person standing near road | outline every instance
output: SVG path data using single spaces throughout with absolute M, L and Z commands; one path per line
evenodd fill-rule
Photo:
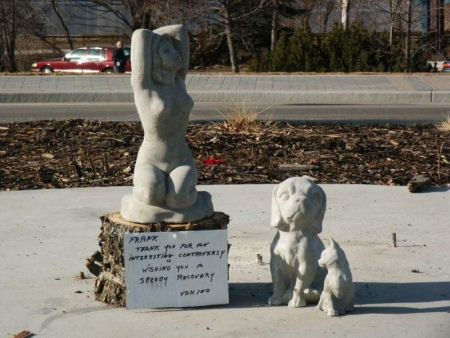
M 114 68 L 114 72 L 119 73 L 124 73 L 127 59 L 124 52 L 123 48 L 123 44 L 121 40 L 116 43 L 116 47 L 113 54 Z

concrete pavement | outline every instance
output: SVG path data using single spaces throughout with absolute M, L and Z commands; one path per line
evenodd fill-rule
M 324 75 L 188 75 L 186 80 L 187 88 L 195 102 L 219 102 L 226 103 L 245 102 L 271 104 L 431 104 L 450 104 L 450 74 L 422 74 L 406 75 L 402 74 L 388 75 L 336 75 L 326 74 Z M 0 103 L 76 102 L 134 102 L 129 75 L 46 75 L 44 76 L 0 76 Z
M 345 250 L 352 269 L 357 293 L 357 307 L 353 314 L 340 318 L 330 318 L 313 307 L 296 309 L 266 306 L 265 301 L 270 294 L 269 245 L 275 233 L 269 226 L 272 185 L 199 186 L 212 194 L 216 210 L 223 211 L 231 216 L 228 233 L 230 244 L 230 305 L 191 309 L 151 310 L 130 311 L 102 304 L 93 300 L 94 281 L 91 277 L 81 280 L 76 277 L 84 268 L 85 259 L 96 250 L 100 223 L 99 216 L 119 209 L 120 199 L 131 187 L 87 188 L 79 189 L 0 192 L 0 257 L 0 332 L 6 336 L 26 329 L 42 337 L 260 337 L 410 337 L 448 337 L 450 332 L 450 254 L 449 245 L 450 193 L 448 188 L 435 188 L 422 193 L 410 194 L 405 187 L 358 185 L 321 185 L 329 198 L 321 238 L 334 237 Z M 391 235 L 397 233 L 398 248 L 391 247 Z M 258 252 L 263 256 L 264 265 L 255 264 Z

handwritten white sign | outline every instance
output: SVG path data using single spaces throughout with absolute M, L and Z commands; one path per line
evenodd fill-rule
M 228 282 L 227 230 L 207 230 L 199 231 L 131 233 L 125 234 L 124 241 L 125 276 L 127 295 L 126 303 L 128 309 L 172 307 L 188 307 L 212 305 L 229 303 Z

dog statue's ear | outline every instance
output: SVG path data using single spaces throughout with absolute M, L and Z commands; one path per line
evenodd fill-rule
M 317 185 L 316 186 L 317 192 L 318 192 L 317 196 L 317 200 L 313 202 L 318 204 L 318 208 L 317 213 L 311 225 L 311 230 L 314 234 L 318 234 L 322 232 L 322 224 L 324 217 L 326 209 L 326 197 L 325 193 L 321 187 Z
M 272 192 L 271 209 L 271 227 L 276 228 L 280 226 L 283 221 L 282 219 L 280 210 L 277 199 L 276 194 L 278 190 L 278 185 L 276 185 L 273 190 Z

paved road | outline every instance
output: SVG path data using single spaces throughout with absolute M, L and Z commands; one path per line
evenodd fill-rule
M 409 105 L 310 105 L 284 104 L 286 105 L 246 105 L 258 113 L 258 118 L 263 119 L 330 122 L 377 123 L 392 122 L 405 124 L 414 123 L 430 123 L 443 120 L 450 114 L 449 104 Z M 80 118 L 87 119 L 109 121 L 139 121 L 134 103 L 74 103 L 47 103 L 15 104 L 0 104 L 0 122 L 20 122 L 53 119 L 59 120 Z M 221 120 L 226 118 L 232 106 L 221 103 L 214 103 L 197 102 L 194 107 L 191 116 L 192 121 Z
M 425 74 L 405 75 L 398 75 L 189 75 L 186 80 L 187 89 L 196 102 L 254 102 L 276 104 L 418 104 L 445 103 L 450 104 L 450 75 L 442 74 Z M 0 76 L 0 103 L 71 102 L 134 102 L 129 75 L 96 75 L 58 76 Z
M 229 214 L 228 238 L 231 248 L 228 261 L 230 265 L 230 305 L 199 308 L 144 310 L 128 310 L 96 302 L 94 296 L 94 278 L 85 269 L 86 258 L 98 249 L 99 216 L 119 210 L 121 198 L 131 191 L 131 187 L 64 189 L 0 192 L 0 258 L 0 299 L 0 331 L 5 338 L 26 329 L 42 337 L 109 337 L 256 337 L 260 338 L 287 337 L 357 337 L 371 338 L 386 337 L 448 338 L 450 330 L 450 259 L 448 222 L 450 215 L 448 205 L 450 190 L 436 188 L 419 194 L 412 194 L 404 187 L 346 185 L 321 185 L 327 196 L 327 209 L 323 225 L 322 239 L 333 237 L 344 249 L 352 271 L 356 289 L 356 308 L 354 313 L 340 318 L 332 318 L 311 306 L 295 309 L 286 306 L 272 307 L 264 305 L 271 293 L 270 260 L 269 248 L 276 231 L 270 227 L 270 208 L 273 185 L 217 185 L 199 186 L 199 190 L 207 190 L 212 194 L 215 209 Z M 391 247 L 391 235 L 396 232 L 398 247 Z M 263 265 L 256 264 L 256 254 L 262 254 Z M 76 278 L 81 270 L 86 274 L 86 279 Z M 421 273 L 411 273 L 414 268 Z
M 215 120 L 223 118 L 230 105 L 252 107 L 261 112 L 258 117 L 290 120 L 319 121 L 386 122 L 431 122 L 441 120 L 448 115 L 450 108 L 450 75 L 436 74 L 421 74 L 409 75 L 400 74 L 396 75 L 189 75 L 186 79 L 187 88 L 196 103 L 192 116 L 192 120 Z M 0 121 L 4 122 L 43 119 L 85 118 L 108 120 L 137 120 L 129 75 L 74 75 L 60 76 L 0 76 Z

